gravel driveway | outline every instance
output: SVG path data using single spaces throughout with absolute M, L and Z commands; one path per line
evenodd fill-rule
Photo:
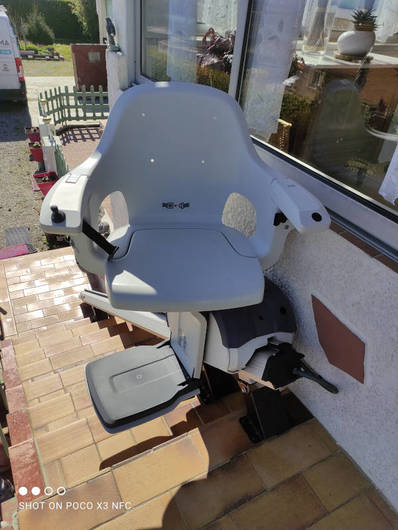
M 4 228 L 23 226 L 29 227 L 33 246 L 39 251 L 48 249 L 46 239 L 39 225 L 39 214 L 42 201 L 40 192 L 33 192 L 31 182 L 31 176 L 37 168 L 37 163 L 29 161 L 29 152 L 28 143 L 24 131 L 24 127 L 30 125 L 30 117 L 28 108 L 19 104 L 7 103 L 0 103 L 0 248 L 5 247 Z
M 46 238 L 39 225 L 39 216 L 42 200 L 42 192 L 32 192 L 31 177 L 37 168 L 37 162 L 29 162 L 29 154 L 28 141 L 24 132 L 24 127 L 38 124 L 38 112 L 37 99 L 39 92 L 54 87 L 74 86 L 74 77 L 27 77 L 26 81 L 28 97 L 28 106 L 10 103 L 0 103 L 0 248 L 5 247 L 4 229 L 12 227 L 25 226 L 29 228 L 33 246 L 39 251 L 47 250 L 48 246 Z

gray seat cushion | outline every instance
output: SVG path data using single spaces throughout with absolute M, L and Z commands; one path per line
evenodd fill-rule
M 113 307 L 124 309 L 158 312 L 163 311 L 205 311 L 241 307 L 259 303 L 263 297 L 264 279 L 260 264 L 249 244 L 242 235 L 232 240 L 223 233 L 212 229 L 188 228 L 160 228 L 162 229 L 139 230 L 133 233 L 126 255 L 107 261 L 106 274 L 108 296 Z

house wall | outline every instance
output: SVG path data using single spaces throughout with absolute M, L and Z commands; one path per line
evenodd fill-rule
M 99 39 L 100 43 L 103 43 L 103 39 L 107 37 L 106 27 L 105 23 L 106 15 L 106 4 L 105 0 L 96 0 L 96 9 L 98 17 L 99 23 Z
M 277 264 L 265 274 L 278 284 L 289 297 L 296 312 L 298 331 L 294 345 L 298 351 L 304 353 L 309 364 L 324 377 L 339 388 L 339 394 L 332 395 L 313 382 L 302 379 L 290 385 L 291 389 L 329 431 L 339 444 L 358 464 L 393 505 L 398 509 L 398 451 L 397 436 L 398 414 L 398 274 L 333 231 L 329 230 L 321 234 L 303 236 L 294 231 L 289 234 L 283 255 Z M 363 384 L 329 362 L 319 342 L 311 300 L 314 294 L 337 318 L 365 343 L 364 378 Z M 224 222 L 250 235 L 255 224 L 251 204 L 235 196 L 224 215 Z M 270 153 L 259 151 L 261 157 L 276 169 L 281 170 L 280 163 Z M 351 351 L 345 351 L 344 355 L 350 356 Z M 289 176 L 294 176 L 294 168 Z
M 396 508 L 398 508 L 398 446 L 397 442 L 398 404 L 397 376 L 398 372 L 398 275 L 390 269 L 329 229 L 328 233 L 305 237 L 295 233 L 290 236 L 283 257 L 269 274 L 287 293 L 296 311 L 299 329 L 295 345 L 299 351 L 303 352 L 310 364 L 326 378 L 338 386 L 340 394 L 332 395 L 313 383 L 302 380 L 291 385 L 292 390 L 330 432 L 336 440 L 363 469 Z M 329 363 L 319 343 L 311 302 L 313 294 L 340 320 L 352 331 L 365 342 L 365 379 L 363 384 Z M 351 352 L 345 350 L 344 355 L 349 356 Z

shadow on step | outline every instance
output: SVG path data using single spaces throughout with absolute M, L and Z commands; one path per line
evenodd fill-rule
M 124 461 L 134 456 L 138 455 L 163 443 L 173 438 L 173 436 L 158 436 L 137 444 L 122 451 L 102 461 L 100 465 L 100 470 L 110 467 L 116 464 Z

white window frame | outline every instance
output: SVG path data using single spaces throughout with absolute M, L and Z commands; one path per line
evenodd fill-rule
M 333 216 L 347 228 L 392 258 L 398 261 L 398 212 L 384 205 L 296 158 L 283 152 L 259 139 L 252 136 L 253 141 L 260 156 L 268 165 L 300 183 L 320 199 Z M 229 93 L 235 99 L 239 100 L 246 48 L 247 32 L 249 23 L 251 0 L 239 0 L 238 23 L 230 82 Z M 141 74 L 141 0 L 135 0 L 135 84 L 152 83 L 154 82 Z

